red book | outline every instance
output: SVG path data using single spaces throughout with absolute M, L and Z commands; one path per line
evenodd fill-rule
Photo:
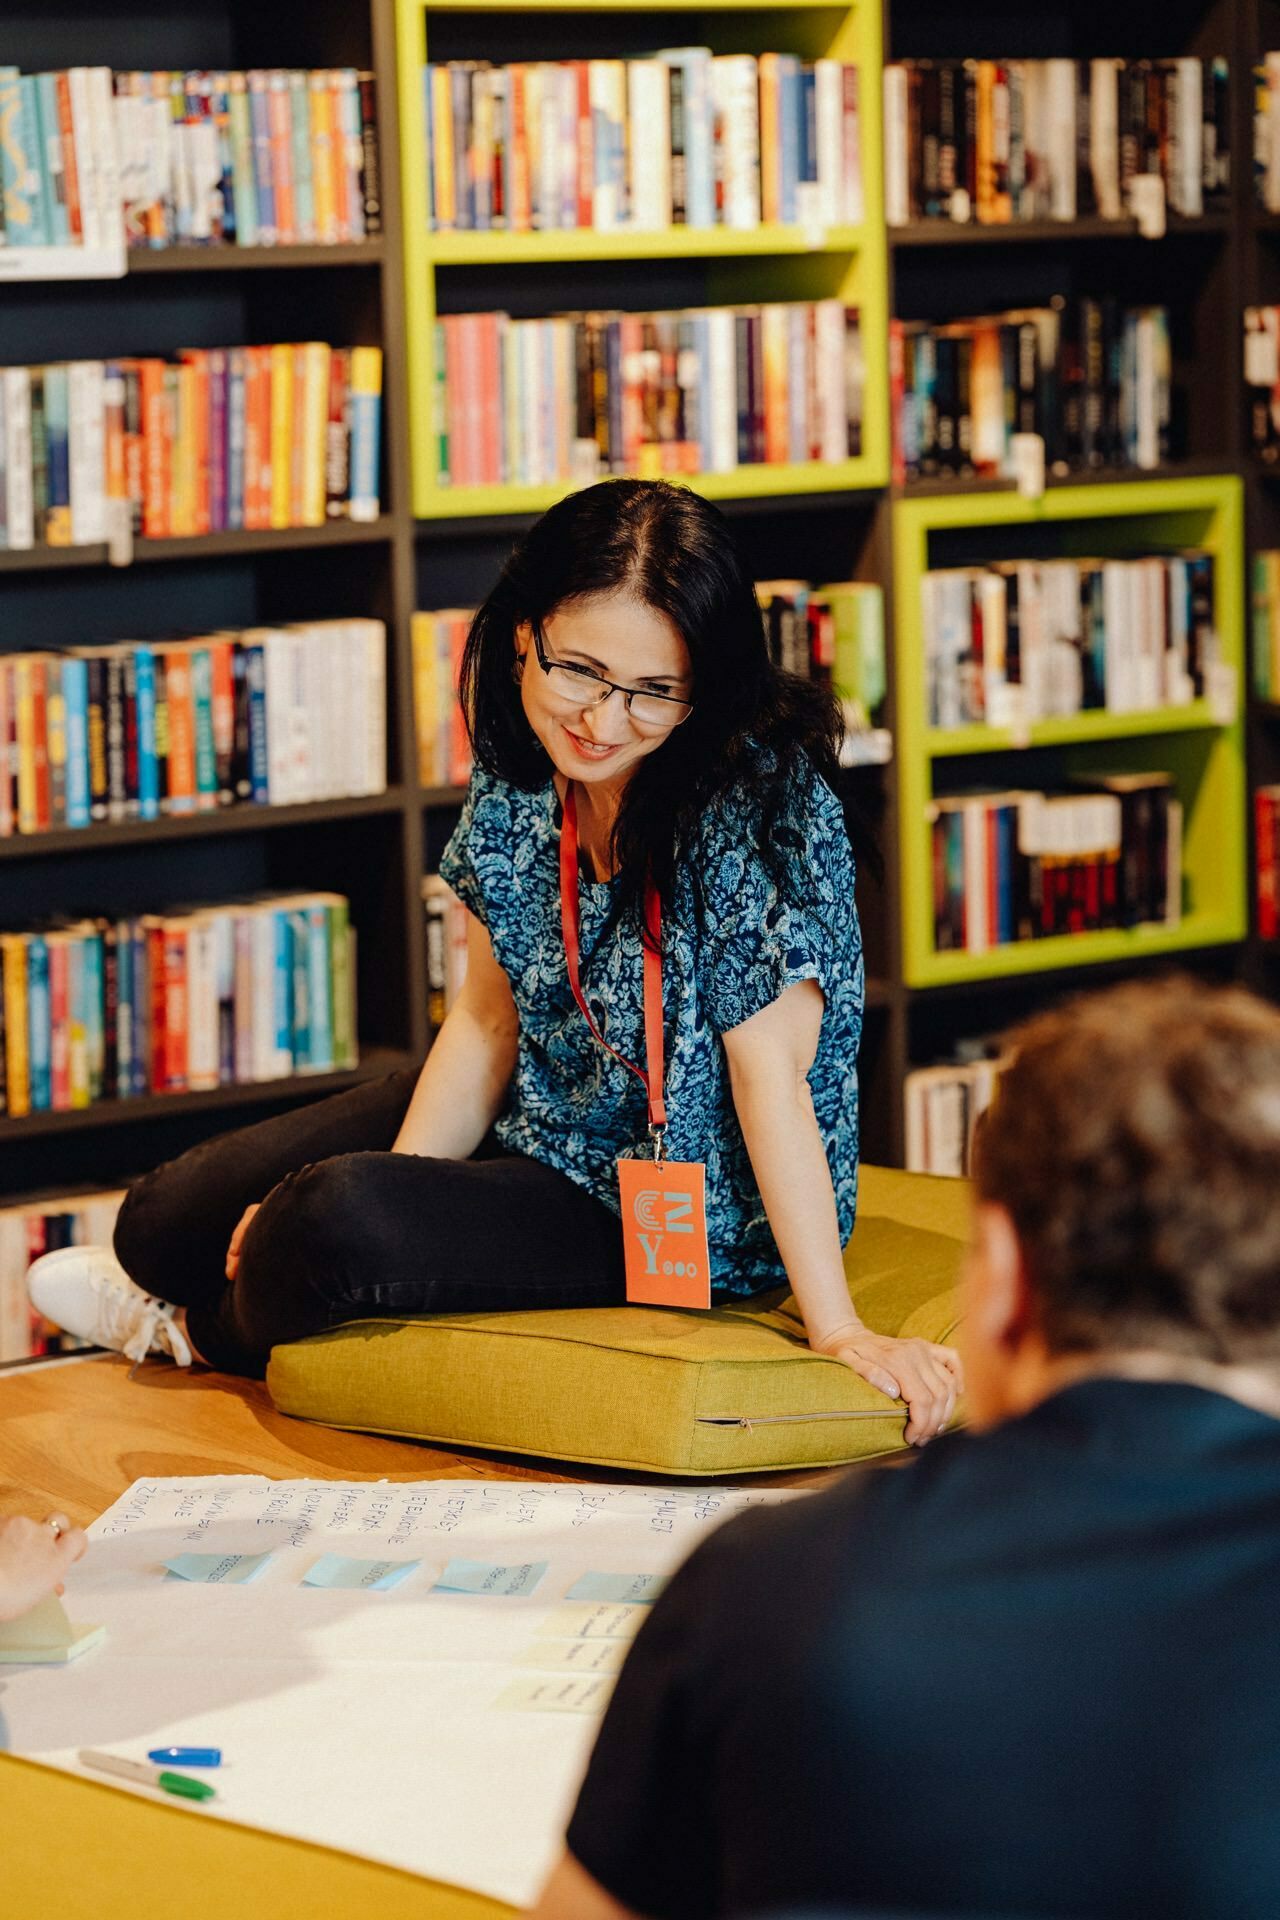
M 37 657 L 31 659 L 29 670 L 32 701 L 32 736 L 36 822 L 39 830 L 49 829 L 52 819 L 51 781 L 48 754 L 47 662 Z
M 66 70 L 56 73 L 56 86 L 60 137 L 62 152 L 67 212 L 71 238 L 75 243 L 83 239 L 82 213 L 70 91 L 69 74 Z
M 165 928 L 157 920 L 147 924 L 147 947 L 150 1014 L 150 1092 L 164 1092 L 167 1086 Z
M 187 930 L 185 922 L 170 922 L 162 929 L 163 951 L 163 989 L 165 1032 L 165 1089 L 169 1091 L 185 1091 L 187 1086 L 188 1060 L 187 947 Z
M 592 228 L 594 216 L 593 196 L 594 180 L 594 127 L 590 100 L 589 65 L 588 61 L 575 61 L 574 66 L 577 84 L 577 224 L 579 228 Z
M 270 528 L 270 488 L 265 476 L 269 473 L 271 376 L 269 347 L 249 347 L 245 353 L 245 441 L 244 526 L 247 531 Z
M 516 62 L 510 66 L 508 83 L 510 87 L 512 143 L 510 172 L 511 184 L 511 204 L 508 210 L 508 226 L 511 231 L 529 231 L 532 223 L 529 145 L 526 114 L 525 66 Z
M 472 769 L 472 756 L 459 691 L 462 658 L 470 622 L 464 615 L 450 619 L 449 634 L 453 696 L 450 718 L 448 779 L 451 784 L 462 786 L 469 781 Z
M 1280 932 L 1280 903 L 1277 899 L 1276 832 L 1276 814 L 1274 797 L 1261 789 L 1255 795 L 1257 904 L 1258 934 L 1261 939 L 1274 940 Z
M 217 801 L 220 806 L 230 804 L 234 797 L 234 781 L 233 777 L 235 700 L 233 658 L 236 644 L 230 638 L 212 640 L 209 646 L 212 674 L 212 719 L 217 785 Z
M 331 354 L 325 449 L 326 519 L 348 518 L 350 486 L 350 429 L 348 417 L 348 393 L 350 369 L 350 350 L 336 348 Z
M 51 1105 L 54 1111 L 68 1111 L 71 1105 L 69 1050 L 69 956 L 66 938 L 55 934 L 48 938 L 50 1015 Z
M 502 413 L 502 340 L 498 313 L 490 312 L 477 317 L 478 350 L 478 375 L 481 397 L 480 413 L 482 464 L 487 483 L 497 485 L 503 482 Z

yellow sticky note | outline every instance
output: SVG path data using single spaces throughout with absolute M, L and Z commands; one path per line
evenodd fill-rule
M 579 1714 L 601 1714 L 608 1703 L 614 1683 L 611 1678 L 570 1675 L 566 1676 L 521 1678 L 509 1685 L 494 1703 L 495 1708 L 535 1712 L 561 1712 Z
M 53 1594 L 18 1618 L 0 1624 L 0 1664 L 65 1664 L 101 1643 L 106 1637 L 106 1627 L 71 1623 L 59 1598 Z
M 647 1605 L 570 1603 L 554 1609 L 539 1629 L 540 1636 L 567 1639 L 633 1639 L 651 1610 Z
M 535 1642 L 520 1655 L 518 1664 L 546 1671 L 616 1674 L 620 1671 L 628 1650 L 627 1642 L 614 1639 L 571 1639 L 561 1640 L 544 1638 Z

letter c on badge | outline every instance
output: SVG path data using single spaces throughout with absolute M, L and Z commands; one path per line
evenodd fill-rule
M 642 1190 L 636 1194 L 633 1204 L 634 1217 L 640 1227 L 646 1229 L 661 1229 L 664 1223 L 658 1218 L 657 1209 L 660 1196 L 656 1190 Z

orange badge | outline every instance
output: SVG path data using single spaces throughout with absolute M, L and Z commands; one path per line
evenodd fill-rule
M 618 1165 L 625 1257 L 627 1299 L 630 1303 L 701 1309 L 709 1309 L 711 1276 L 705 1208 L 705 1166 L 701 1163 L 656 1162 L 648 1159 L 619 1159 Z

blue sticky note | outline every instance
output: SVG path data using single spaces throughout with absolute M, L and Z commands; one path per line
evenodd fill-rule
M 391 1590 L 421 1565 L 420 1560 L 395 1561 L 361 1559 L 330 1553 L 315 1562 L 304 1575 L 302 1584 L 313 1587 L 336 1589 L 360 1589 L 374 1591 Z
M 533 1592 L 547 1571 L 547 1561 L 507 1566 L 457 1559 L 450 1561 L 432 1590 L 445 1592 L 523 1597 Z
M 605 1603 L 650 1604 L 655 1601 L 668 1583 L 668 1576 L 656 1574 L 640 1574 L 589 1572 L 580 1577 L 567 1592 L 567 1600 Z
M 170 1577 L 202 1584 L 247 1584 L 259 1576 L 273 1557 L 269 1550 L 255 1554 L 185 1553 L 164 1562 Z

